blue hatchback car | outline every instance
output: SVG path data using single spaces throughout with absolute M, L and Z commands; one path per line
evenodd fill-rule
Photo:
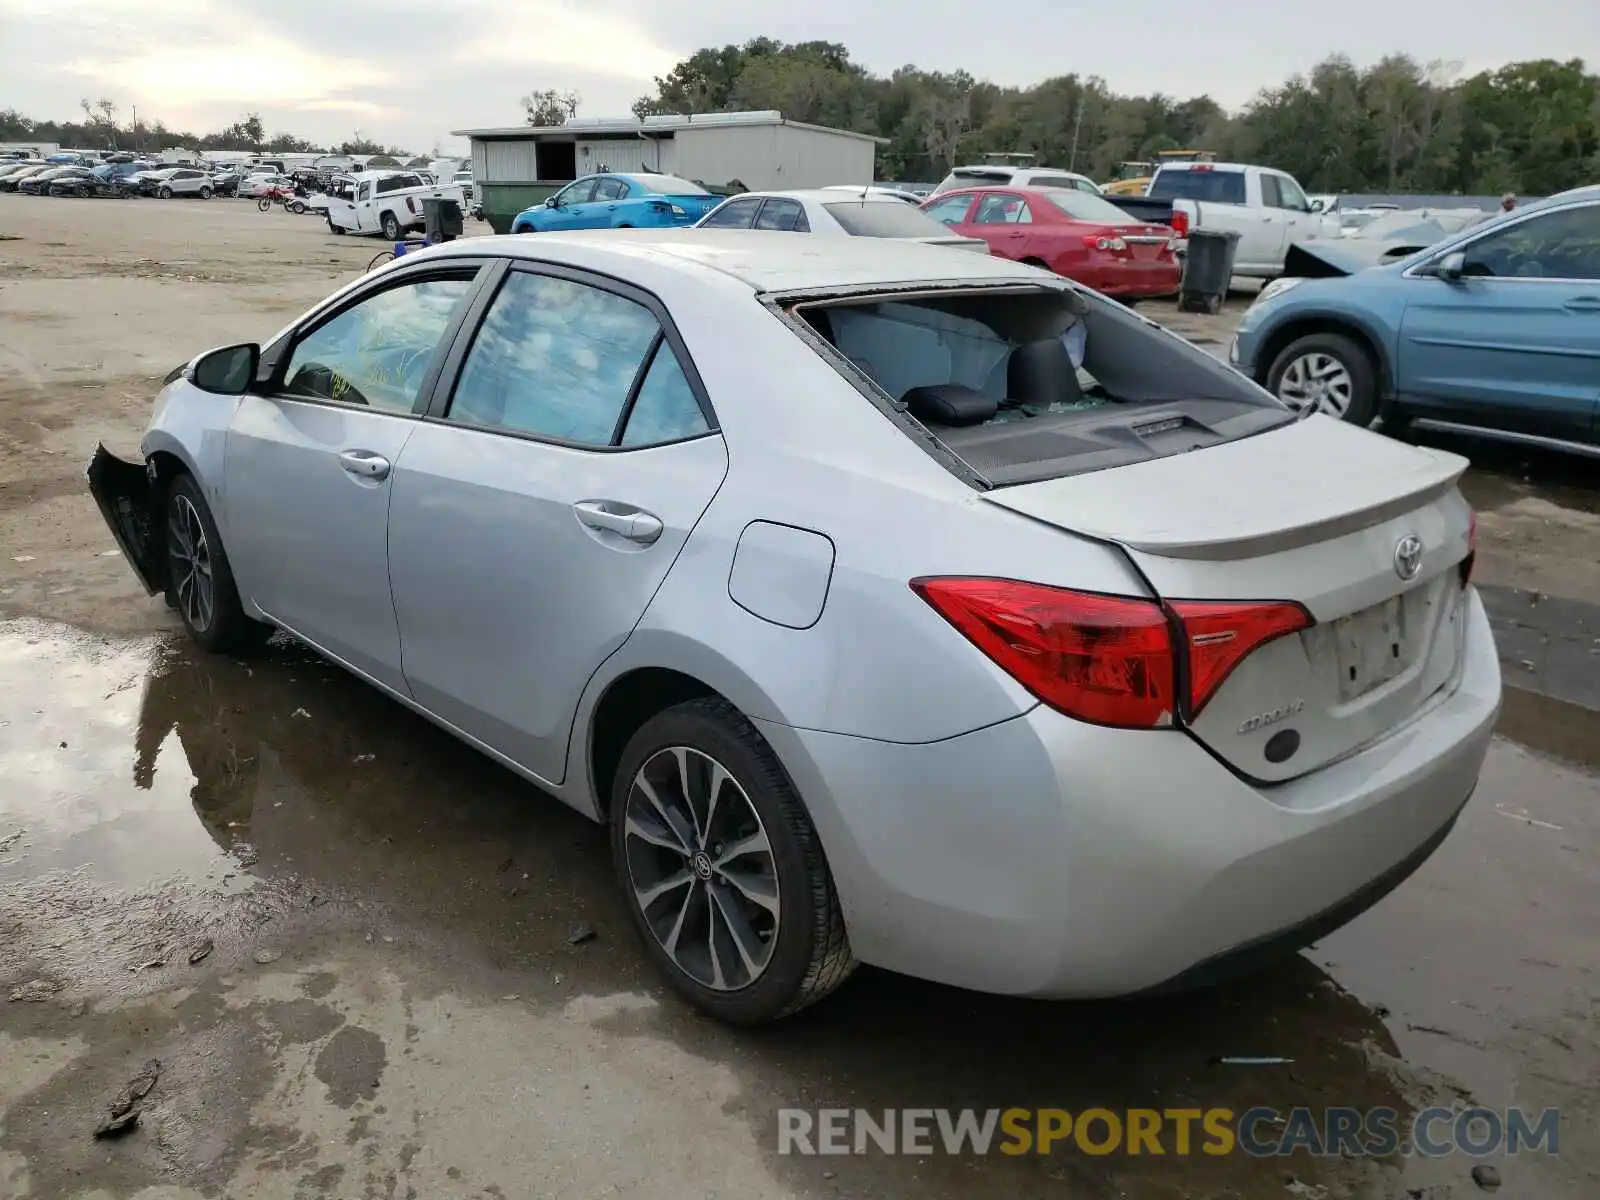
M 1399 261 L 1334 278 L 1280 278 L 1268 284 L 1242 319 L 1229 360 L 1294 409 L 1313 409 L 1364 425 L 1380 415 L 1391 428 L 1415 418 L 1450 423 L 1518 441 L 1593 451 L 1600 446 L 1600 187 L 1587 187 L 1533 203 L 1462 231 Z
M 689 181 L 673 176 L 649 173 L 627 174 L 606 172 L 579 178 L 541 204 L 517 214 L 510 229 L 513 234 L 596 228 L 662 228 L 692 225 L 724 199 Z

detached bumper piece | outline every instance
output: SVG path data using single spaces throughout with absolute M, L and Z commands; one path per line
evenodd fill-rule
M 164 592 L 165 588 L 160 532 L 152 501 L 151 482 L 145 466 L 124 461 L 112 454 L 100 444 L 86 471 L 89 488 L 120 550 L 148 593 Z

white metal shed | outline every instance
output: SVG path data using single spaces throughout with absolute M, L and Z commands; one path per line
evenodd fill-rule
M 497 229 L 521 209 L 541 201 L 557 185 L 596 171 L 648 171 L 677 175 L 717 189 L 736 182 L 750 189 L 819 187 L 829 184 L 872 183 L 877 148 L 886 138 L 787 120 L 776 110 L 685 115 L 667 114 L 643 118 L 576 119 L 556 127 L 521 126 L 455 131 L 471 140 L 473 177 L 483 196 L 485 215 Z

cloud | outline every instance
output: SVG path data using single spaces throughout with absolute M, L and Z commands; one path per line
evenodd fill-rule
M 677 61 L 699 48 L 758 37 L 842 42 L 860 63 L 882 74 L 908 62 L 1020 86 L 1070 72 L 1101 75 L 1115 90 L 1185 97 L 1207 92 L 1229 107 L 1340 49 L 1364 64 L 1390 52 L 1463 60 L 1472 70 L 1519 58 L 1580 56 L 1600 62 L 1600 23 L 1590 17 L 1594 0 L 1530 0 L 1478 10 L 1462 21 L 1459 0 L 1315 0 L 1228 0 L 1225 20 L 1163 22 L 1146 8 L 1108 6 L 1101 0 L 1012 0 L 1002 20 L 982 15 L 966 0 L 827 0 L 755 10 L 742 1 L 574 0 L 0 0 L 1 103 L 41 118 L 76 115 L 79 97 L 106 97 L 176 127 L 212 130 L 258 110 L 269 127 L 325 142 L 345 139 L 358 118 L 364 133 L 387 142 L 425 148 L 454 128 L 511 124 L 521 119 L 519 96 L 542 87 L 580 92 L 583 116 L 619 116 Z

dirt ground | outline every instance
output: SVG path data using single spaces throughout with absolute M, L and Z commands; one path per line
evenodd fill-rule
M 828 1002 L 771 1030 L 737 1034 L 694 1016 L 661 989 L 627 928 L 599 830 L 364 686 L 286 644 L 246 663 L 192 655 L 160 602 L 142 597 L 88 496 L 82 473 L 97 441 L 132 456 L 161 376 L 200 348 L 269 336 L 367 264 L 379 244 L 331 235 L 323 223 L 234 201 L 70 201 L 0 195 L 0 1200 L 99 1200 L 636 1197 L 1399 1197 L 1456 1200 L 1479 1194 L 1473 1159 L 1112 1155 L 791 1157 L 777 1153 L 776 1114 L 783 1107 L 1198 1107 L 1389 1106 L 1404 1116 L 1432 1105 L 1563 1110 L 1559 1155 L 1490 1156 L 1508 1198 L 1600 1195 L 1600 1013 L 1600 494 L 1592 464 L 1509 453 L 1475 440 L 1414 436 L 1473 458 L 1466 488 L 1480 513 L 1479 571 L 1508 675 L 1506 711 L 1477 796 L 1435 858 L 1381 906 L 1303 955 L 1251 980 L 1172 1000 L 1066 1005 L 996 1000 L 864 970 Z M 93 1138 L 109 1102 L 154 1058 L 160 1069 L 135 1128 L 118 1141 Z M 1220 353 L 1243 301 L 1215 319 L 1142 309 Z M 1269 1056 L 1282 1062 L 1227 1066 L 1222 1055 Z

